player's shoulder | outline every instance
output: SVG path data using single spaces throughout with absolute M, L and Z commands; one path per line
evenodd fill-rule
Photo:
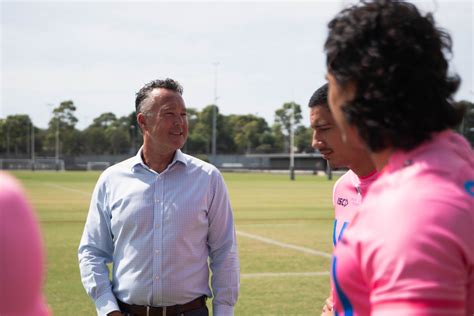
M 334 185 L 335 186 L 340 185 L 344 183 L 351 183 L 352 181 L 352 177 L 356 174 L 351 170 L 349 169 L 340 176 L 336 181 Z
M 351 170 L 349 168 L 349 170 L 339 177 L 334 184 L 333 189 L 334 192 L 339 192 L 337 191 L 344 190 L 347 186 L 352 187 L 353 187 L 353 183 L 352 179 L 355 175 L 355 173 Z

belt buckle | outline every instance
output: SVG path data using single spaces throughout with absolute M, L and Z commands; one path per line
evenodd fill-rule
M 166 312 L 167 308 L 168 307 L 164 306 L 162 308 L 162 315 L 165 316 L 166 316 Z
M 150 306 L 146 306 L 146 316 L 149 316 L 150 308 Z

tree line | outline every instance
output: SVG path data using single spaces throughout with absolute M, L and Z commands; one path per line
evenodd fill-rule
M 142 137 L 136 121 L 135 111 L 126 116 L 118 117 L 112 112 L 103 113 L 93 119 L 92 123 L 83 130 L 77 129 L 78 118 L 75 116 L 76 108 L 73 101 L 69 100 L 60 103 L 53 111 L 48 127 L 44 129 L 34 126 L 29 115 L 25 114 L 8 115 L 5 119 L 0 119 L 0 157 L 27 157 L 31 155 L 33 146 L 32 138 L 34 137 L 34 150 L 36 156 L 55 156 L 57 143 L 59 155 L 68 155 L 89 154 L 98 155 L 133 154 L 142 144 Z M 217 154 L 271 153 L 288 152 L 290 129 L 293 123 L 296 152 L 312 152 L 311 141 L 311 129 L 301 125 L 301 106 L 293 102 L 288 102 L 275 111 L 275 119 L 271 127 L 264 118 L 252 114 L 240 115 L 233 114 L 229 115 L 220 114 L 218 106 L 208 105 L 200 111 L 194 108 L 188 108 L 189 135 L 183 151 L 193 154 L 207 154 L 211 153 L 212 133 L 212 119 L 214 106 L 216 110 Z
M 27 157 L 32 154 L 33 136 L 35 154 L 39 156 L 55 156 L 57 143 L 60 155 L 67 155 L 90 154 L 97 155 L 134 154 L 143 142 L 136 120 L 135 111 L 126 116 L 118 117 L 112 112 L 103 113 L 95 118 L 89 126 L 82 130 L 75 128 L 78 120 L 75 115 L 76 107 L 72 100 L 62 102 L 53 110 L 52 117 L 45 130 L 34 126 L 28 114 L 9 115 L 4 119 L 0 119 L 0 156 L 5 157 Z M 271 127 L 264 118 L 252 114 L 240 115 L 233 114 L 227 115 L 219 113 L 218 107 L 214 105 L 208 105 L 200 111 L 193 108 L 188 108 L 189 136 L 183 150 L 188 153 L 205 155 L 211 153 L 212 133 L 212 119 L 214 106 L 216 108 L 217 154 L 281 153 L 289 151 L 291 127 L 294 129 L 294 144 L 296 152 L 313 152 L 311 145 L 312 129 L 301 124 L 301 106 L 293 102 L 287 102 L 275 111 L 275 118 Z M 470 142 L 474 147 L 474 104 L 468 101 L 461 101 L 457 104 L 466 108 L 466 117 L 458 129 Z

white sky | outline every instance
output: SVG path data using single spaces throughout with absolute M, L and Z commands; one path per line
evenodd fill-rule
M 308 126 L 307 103 L 314 90 L 324 83 L 325 61 L 323 46 L 327 33 L 327 24 L 348 1 L 276 2 L 265 1 L 253 2 L 167 2 L 63 1 L 0 1 L 1 20 L 0 55 L 0 119 L 12 114 L 29 114 L 35 125 L 45 128 L 53 109 L 62 101 L 72 99 L 77 107 L 78 129 L 86 128 L 95 117 L 105 112 L 114 112 L 118 117 L 133 112 L 135 93 L 145 83 L 157 78 L 171 77 L 182 83 L 187 106 L 201 109 L 214 101 L 214 62 L 218 62 L 218 106 L 223 114 L 256 114 L 265 118 L 269 124 L 273 123 L 274 111 L 285 102 L 294 100 L 303 106 L 304 122 Z M 451 67 L 461 76 L 463 83 L 455 99 L 474 100 L 473 65 L 474 45 L 474 0 L 439 0 L 416 2 L 422 10 L 435 11 L 435 20 L 452 34 L 454 52 Z

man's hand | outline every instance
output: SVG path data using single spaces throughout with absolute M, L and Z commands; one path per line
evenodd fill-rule
M 107 314 L 109 316 L 123 316 L 123 314 L 119 311 L 114 311 Z
M 322 311 L 321 316 L 333 316 L 334 314 L 334 303 L 332 298 L 331 296 L 326 299 L 325 304 Z

